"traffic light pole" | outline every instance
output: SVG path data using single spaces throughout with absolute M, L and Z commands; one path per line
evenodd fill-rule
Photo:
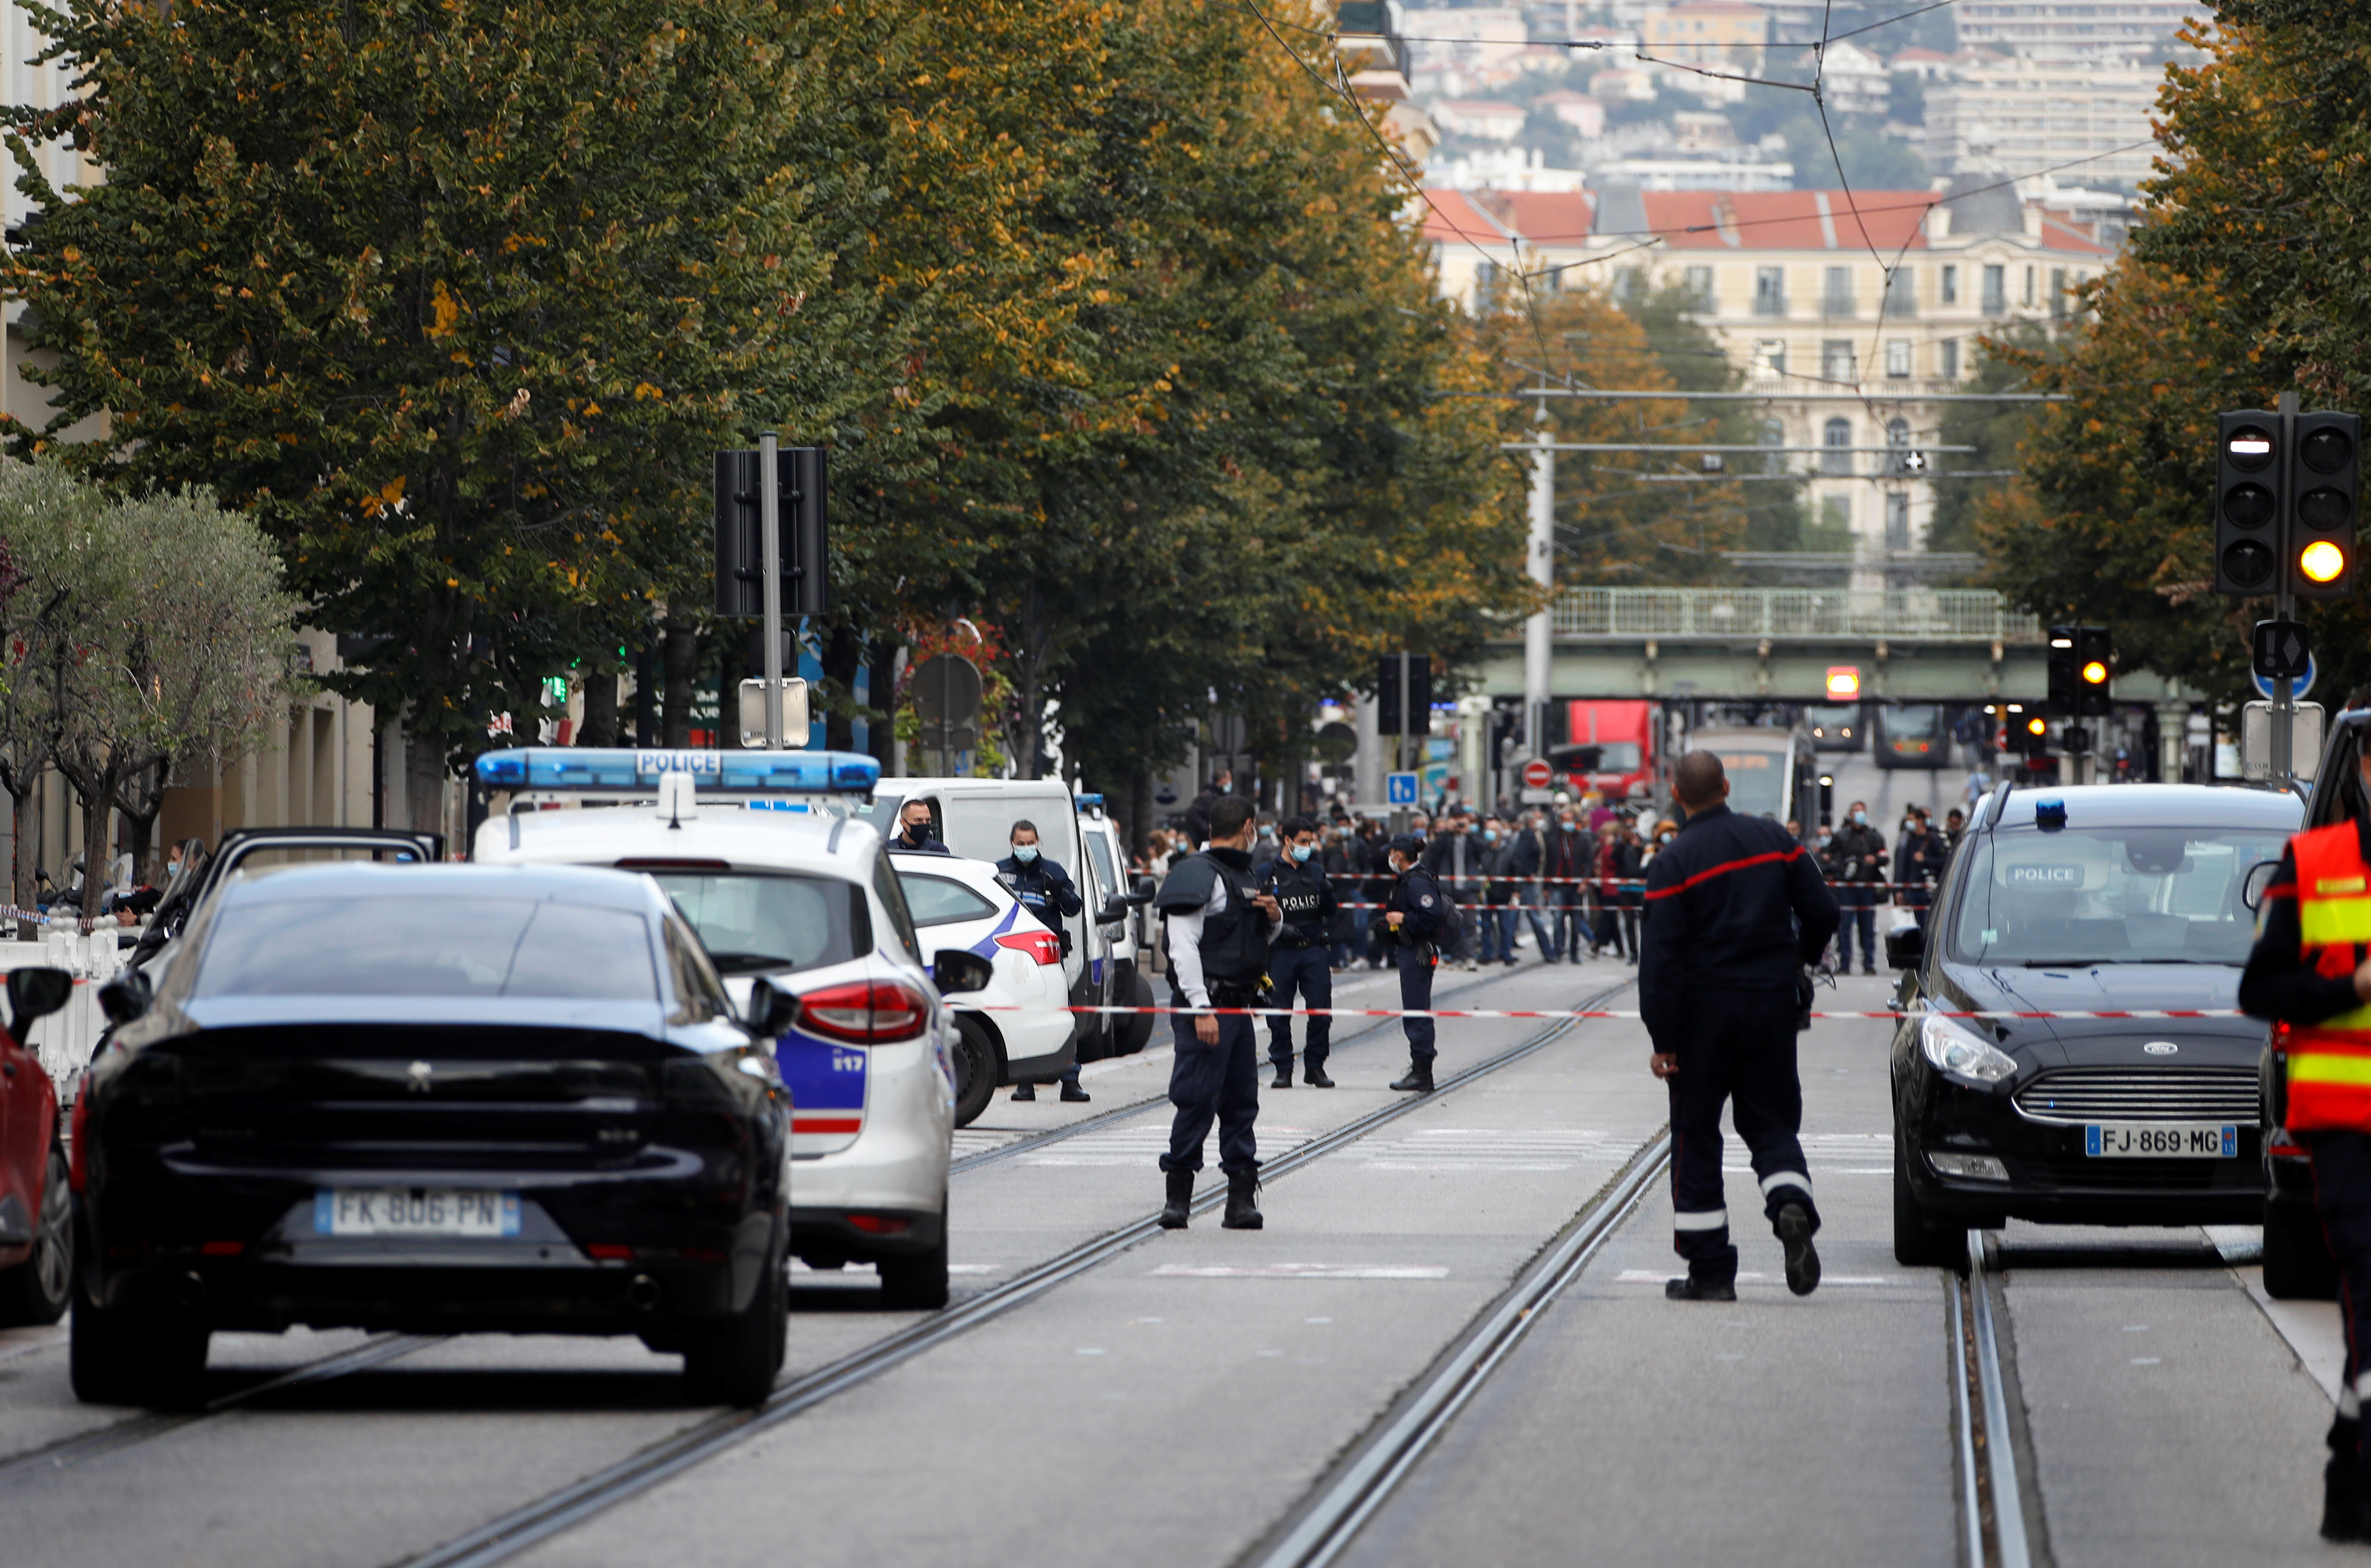
M 1554 490 L 1555 453 L 1544 399 L 1537 404 L 1530 496 L 1527 572 L 1544 595 L 1552 594 L 1554 584 Z M 1543 603 L 1539 610 L 1526 620 L 1524 652 L 1524 744 L 1530 756 L 1546 757 L 1546 712 L 1550 698 L 1552 657 L 1552 603 Z
M 2275 575 L 2275 617 L 2285 621 L 2294 619 L 2296 609 L 2287 569 L 2292 549 L 2290 510 L 2284 500 L 2296 494 L 2295 428 L 2300 403 L 2299 392 L 2292 389 L 2280 392 L 2276 407 L 2281 424 L 2279 459 L 2284 471 L 2279 493 L 2284 499 L 2278 518 L 2280 570 Z M 2273 681 L 2273 700 L 2271 712 L 2270 764 L 2273 778 L 2294 782 L 2294 726 L 2296 711 L 2293 679 L 2284 675 Z
M 783 712 L 780 489 L 776 432 L 767 431 L 760 435 L 759 447 L 763 639 L 764 715 L 768 750 L 783 749 Z

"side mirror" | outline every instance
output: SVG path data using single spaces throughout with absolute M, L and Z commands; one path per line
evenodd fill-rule
M 762 976 L 754 981 L 742 1022 L 745 1028 L 755 1036 L 769 1039 L 779 1037 L 792 1028 L 799 1005 L 795 996 L 776 987 Z
M 943 949 L 935 956 L 932 970 L 934 983 L 942 995 L 982 991 L 993 982 L 994 971 L 990 960 L 966 949 Z
M 2273 876 L 2278 872 L 2279 861 L 2261 861 L 2250 867 L 2243 881 L 2241 899 L 2244 905 L 2251 912 L 2259 910 Z
M 40 1017 L 58 1012 L 66 1005 L 72 995 L 73 977 L 64 970 L 47 967 L 29 967 L 8 970 L 6 986 L 10 1010 L 10 1028 L 21 1040 L 23 1028 Z M 132 1016 L 146 1007 L 145 994 L 140 1006 Z
M 1886 932 L 1884 943 L 1888 964 L 1898 970 L 1916 968 L 1923 960 L 1926 949 L 1926 930 L 1914 924 Z
M 1124 920 L 1129 912 L 1130 906 L 1127 900 L 1116 896 L 1107 898 L 1097 912 L 1096 924 L 1108 924 Z

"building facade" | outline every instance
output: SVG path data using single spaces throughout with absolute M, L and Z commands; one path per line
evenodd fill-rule
M 1961 47 L 1979 46 L 2002 50 L 2041 61 L 2105 63 L 2145 59 L 2177 47 L 2177 34 L 2187 22 L 2211 20 L 2212 7 L 2192 0 L 1958 0 L 1953 12 L 1957 39 Z
M 2052 64 L 2031 58 L 1964 66 L 1926 91 L 1926 151 L 1930 166 L 1950 176 L 1995 166 L 2023 173 L 2050 169 L 2069 181 L 2132 187 L 2150 176 L 2157 149 L 2151 122 L 2164 74 L 2157 66 Z

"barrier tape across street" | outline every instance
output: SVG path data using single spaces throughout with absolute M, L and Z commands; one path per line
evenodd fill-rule
M 1644 1016 L 1638 1010 L 1479 1009 L 1317 1008 L 1148 1005 L 1072 1005 L 1065 1007 L 963 1004 L 959 1011 L 1024 1013 L 1061 1011 L 1097 1015 L 1169 1015 L 1271 1017 L 1423 1017 L 1440 1019 L 1601 1019 L 1638 1020 Z M 1814 1019 L 1902 1019 L 1906 1016 L 1987 1020 L 2177 1020 L 2246 1017 L 2238 1009 L 2145 1010 L 1957 1010 L 1921 1009 L 1914 1015 L 1891 1009 L 1813 1011 L 1808 1016 Z

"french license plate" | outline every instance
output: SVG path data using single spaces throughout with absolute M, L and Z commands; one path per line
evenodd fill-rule
M 2192 1158 L 2238 1158 L 2238 1129 L 2233 1124 L 2112 1123 L 2086 1125 L 2086 1155 L 2091 1157 Z
M 341 1237 L 507 1237 L 520 1234 L 520 1198 L 517 1192 L 422 1188 L 318 1189 L 313 1209 L 316 1234 Z

